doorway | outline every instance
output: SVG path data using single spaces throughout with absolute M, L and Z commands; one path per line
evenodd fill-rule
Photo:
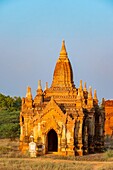
M 57 132 L 56 134 L 55 130 L 51 129 L 48 133 L 47 137 L 48 139 L 48 152 L 57 152 L 58 150 L 58 141 Z

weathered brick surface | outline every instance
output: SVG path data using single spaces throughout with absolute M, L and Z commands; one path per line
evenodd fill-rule
M 113 100 L 106 100 L 105 103 L 105 119 L 106 117 L 105 122 L 105 135 L 113 135 Z

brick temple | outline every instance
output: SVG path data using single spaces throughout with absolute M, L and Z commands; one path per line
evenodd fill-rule
M 97 152 L 102 150 L 104 146 L 104 123 L 105 119 L 104 104 L 102 103 L 100 107 L 98 104 L 98 100 L 97 95 L 95 89 L 92 96 L 92 89 L 90 86 L 87 91 L 86 82 L 82 86 L 82 80 L 80 80 L 80 84 L 78 88 L 75 86 L 73 78 L 73 72 L 72 68 L 66 49 L 64 40 L 60 52 L 54 71 L 53 78 L 50 88 L 47 82 L 45 90 L 42 90 L 41 83 L 40 79 L 38 82 L 38 87 L 36 91 L 36 95 L 33 99 L 30 87 L 27 87 L 26 97 L 22 99 L 22 107 L 20 115 L 20 126 L 21 130 L 20 139 L 20 150 L 23 152 L 27 151 L 29 146 L 30 139 L 32 136 L 37 146 L 37 154 L 41 154 L 54 153 L 61 155 L 82 155 Z
M 112 137 L 113 140 L 113 100 L 105 100 L 104 104 L 105 102 L 105 119 L 106 117 L 105 122 L 105 135 L 110 135 L 108 136 Z

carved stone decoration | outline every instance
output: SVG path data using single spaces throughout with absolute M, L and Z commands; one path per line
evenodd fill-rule
M 92 93 L 92 88 L 90 87 L 88 92 L 85 82 L 84 89 L 82 85 L 82 80 L 80 80 L 80 85 L 78 89 L 74 84 L 73 77 L 73 72 L 72 68 L 66 49 L 64 40 L 62 46 L 59 57 L 56 63 L 51 86 L 49 88 L 46 82 L 46 87 L 43 92 L 40 79 L 38 82 L 38 86 L 34 100 L 32 97 L 31 90 L 30 86 L 27 88 L 27 92 L 26 97 L 22 99 L 22 107 L 20 115 L 20 127 L 21 131 L 20 138 L 20 150 L 25 153 L 29 148 L 30 137 L 32 133 L 32 135 L 37 148 L 36 149 L 36 155 L 40 154 L 38 155 L 49 153 L 49 152 L 64 155 L 81 155 L 91 153 L 95 151 L 97 147 L 100 152 L 103 146 L 102 142 L 104 135 L 104 113 L 103 109 L 98 106 L 98 101 L 96 91 L 95 89 L 94 94 L 94 99 Z

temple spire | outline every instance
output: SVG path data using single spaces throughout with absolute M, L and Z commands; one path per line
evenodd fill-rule
M 43 102 L 43 92 L 41 84 L 41 80 L 38 80 L 38 83 L 37 94 L 34 99 L 34 103 L 35 105 L 39 104 Z
M 94 99 L 97 100 L 97 93 L 95 88 L 94 93 Z
M 41 80 L 38 80 L 38 90 L 42 90 L 41 84 Z
M 94 101 L 94 104 L 98 104 L 98 101 L 96 89 L 94 91 L 94 99 L 93 97 Z
M 26 93 L 25 104 L 26 104 L 27 108 L 32 108 L 32 103 L 34 103 L 32 102 L 32 93 L 31 93 L 31 88 L 29 86 L 27 87 L 27 93 Z M 22 107 L 24 107 L 22 106 Z M 22 101 L 23 102 L 23 101 Z M 22 104 L 23 105 L 23 104 Z
M 82 92 L 82 80 L 80 80 L 80 86 L 79 87 Z
M 43 93 L 42 87 L 41 84 L 41 80 L 38 80 L 38 86 L 37 91 L 37 95 L 42 95 Z
M 71 64 L 67 54 L 65 45 L 65 41 L 62 42 L 62 47 L 60 53 L 60 55 L 56 63 L 55 70 L 54 69 L 53 79 L 51 87 L 54 88 L 55 88 L 59 89 L 60 86 L 60 89 L 64 90 L 63 88 L 72 88 L 76 86 L 74 86 L 73 77 L 73 73 Z
M 86 82 L 84 82 L 84 91 L 86 92 L 87 91 Z
M 28 85 L 27 89 L 26 98 L 31 99 L 32 99 L 32 96 L 31 89 Z
M 93 106 L 93 102 L 92 91 L 92 87 L 90 85 L 88 95 L 88 99 L 87 104 L 89 108 L 92 108 Z
M 80 88 L 78 88 L 78 92 L 77 99 L 79 99 L 80 101 L 81 97 Z
M 62 45 L 60 53 L 60 58 L 68 56 L 67 55 L 65 44 L 65 41 L 63 39 L 62 44 Z
M 88 99 L 92 99 L 92 87 L 90 85 L 88 95 Z
M 48 88 L 48 82 L 46 82 L 45 90 L 49 89 Z

